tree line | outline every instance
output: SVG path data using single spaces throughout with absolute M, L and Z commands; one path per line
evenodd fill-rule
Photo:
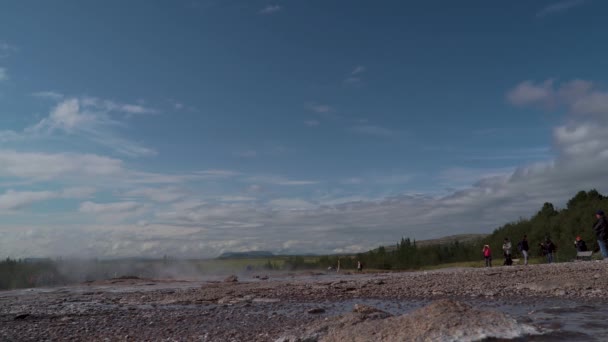
M 608 209 L 608 198 L 594 190 L 579 192 L 567 202 L 566 208 L 556 209 L 552 203 L 544 203 L 541 209 L 534 215 L 528 219 L 521 218 L 517 221 L 508 223 L 496 229 L 488 237 L 468 242 L 455 241 L 447 244 L 418 246 L 416 241 L 409 238 L 403 238 L 393 246 L 383 246 L 365 253 L 361 253 L 353 256 L 342 256 L 330 255 L 320 257 L 315 266 L 322 267 L 336 267 L 339 259 L 342 268 L 355 269 L 358 261 L 362 261 L 366 268 L 404 270 L 448 263 L 482 260 L 481 250 L 485 244 L 491 245 L 494 260 L 502 258 L 502 245 L 505 238 L 509 238 L 512 243 L 514 255 L 518 256 L 517 244 L 526 234 L 529 240 L 531 257 L 542 257 L 539 244 L 549 237 L 556 245 L 558 261 L 572 260 L 575 256 L 574 240 L 578 236 L 585 240 L 590 248 L 597 250 L 597 244 L 592 225 L 595 220 L 595 211 L 602 209 Z

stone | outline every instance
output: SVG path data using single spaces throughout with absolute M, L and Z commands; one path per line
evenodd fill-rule
M 230 283 L 238 282 L 238 277 L 234 275 L 231 275 L 229 276 L 223 280 L 225 281 L 223 282 Z
M 326 312 L 327 311 L 323 308 L 315 308 L 308 310 L 307 313 L 312 314 L 321 314 Z

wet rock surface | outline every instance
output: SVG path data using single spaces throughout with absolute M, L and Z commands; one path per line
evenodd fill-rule
M 304 327 L 317 334 L 325 325 L 325 338 L 347 337 L 340 335 L 339 326 L 331 325 L 335 335 L 326 334 L 330 329 L 327 322 L 366 327 L 371 330 L 394 321 L 403 324 L 415 324 L 401 315 L 427 303 L 446 298 L 487 303 L 523 302 L 527 304 L 547 300 L 571 300 L 592 305 L 608 302 L 608 262 L 583 262 L 577 263 L 480 269 L 458 269 L 424 272 L 340 275 L 332 274 L 309 274 L 302 276 L 295 275 L 229 282 L 217 282 L 133 279 L 112 280 L 62 288 L 9 291 L 0 292 L 0 341 L 76 340 L 101 341 L 129 340 L 146 341 L 168 340 L 175 341 L 274 341 Z M 393 317 L 381 307 L 365 304 L 371 300 L 398 303 L 399 315 Z M 457 321 L 458 315 L 443 317 L 444 323 Z M 310 315 L 306 312 L 317 307 L 326 311 Z M 421 331 L 436 330 L 432 324 L 426 327 L 418 326 Z M 415 320 L 434 322 L 421 314 Z M 340 306 L 349 305 L 345 312 L 338 310 Z M 360 304 L 351 313 L 344 315 L 356 304 Z M 459 308 L 466 313 L 473 309 Z

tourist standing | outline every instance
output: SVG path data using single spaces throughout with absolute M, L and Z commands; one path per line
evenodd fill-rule
M 511 253 L 512 245 L 508 238 L 505 238 L 502 248 L 503 250 L 505 260 L 504 261 L 503 265 L 512 265 L 512 258 Z
M 574 242 L 577 252 L 583 252 L 588 251 L 587 245 L 586 244 L 584 240 L 579 236 L 577 236 L 575 242 Z
M 596 217 L 597 221 L 594 223 L 593 228 L 596 234 L 597 239 L 600 250 L 602 255 L 604 259 L 608 258 L 607 240 L 608 238 L 608 223 L 606 219 L 604 211 L 598 210 L 596 213 Z
M 522 241 L 519 242 L 518 246 L 519 250 L 524 258 L 524 265 L 528 265 L 529 247 L 528 241 L 527 239 L 527 235 L 524 235 Z
M 482 252 L 484 257 L 485 263 L 485 267 L 492 267 L 492 257 L 491 250 L 489 245 L 484 245 Z
M 544 248 L 546 254 L 547 260 L 548 263 L 552 263 L 554 260 L 554 255 L 556 248 L 555 244 L 551 241 L 549 237 L 548 237 L 545 239 Z

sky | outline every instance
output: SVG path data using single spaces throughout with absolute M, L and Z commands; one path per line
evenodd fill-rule
M 261 250 L 279 253 L 354 253 L 398 241 L 402 236 L 419 240 L 463 233 L 487 233 L 508 222 L 534 214 L 546 201 L 560 206 L 582 189 L 608 193 L 608 49 L 603 43 L 608 32 L 608 2 L 596 0 L 490 1 L 362 1 L 311 0 L 41 1 L 5 1 L 0 12 L 0 257 L 62 256 L 67 257 L 215 257 L 223 252 Z

